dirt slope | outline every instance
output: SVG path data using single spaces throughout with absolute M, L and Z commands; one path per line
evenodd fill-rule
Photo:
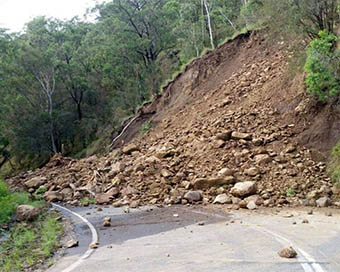
M 95 156 L 78 161 L 73 159 L 55 156 L 46 167 L 9 180 L 13 185 L 26 183 L 26 187 L 32 192 L 43 183 L 48 191 L 44 196 L 51 201 L 61 200 L 76 204 L 85 196 L 95 196 L 98 203 L 112 203 L 117 206 L 128 204 L 133 207 L 143 204 L 157 204 L 186 203 L 195 199 L 200 200 L 202 194 L 204 203 L 212 202 L 217 195 L 225 194 L 223 202 L 232 205 L 236 208 L 245 207 L 252 201 L 258 205 L 270 206 L 279 205 L 316 205 L 316 200 L 322 197 L 327 197 L 326 206 L 331 198 L 336 205 L 337 194 L 325 172 L 326 167 L 324 162 L 314 160 L 322 157 L 315 147 L 321 147 L 317 144 L 327 139 L 327 144 L 318 150 L 326 153 L 338 135 L 334 130 L 339 119 L 335 118 L 325 134 L 321 123 L 327 116 L 325 108 L 321 108 L 303 93 L 303 75 L 292 76 L 287 73 L 288 65 L 286 58 L 288 53 L 284 51 L 285 44 L 270 45 L 263 33 L 249 33 L 240 36 L 217 49 L 194 61 L 172 82 L 165 88 L 162 96 L 158 97 L 139 111 L 139 116 L 136 120 L 114 144 L 116 148 L 123 141 L 126 145 L 101 158 Z M 153 124 L 151 131 L 135 137 L 138 133 L 140 124 L 150 116 Z M 239 186 L 252 185 L 242 191 Z M 234 183 L 248 181 L 235 187 Z M 133 142 L 126 144 L 131 138 Z M 196 195 L 192 191 L 199 191 Z

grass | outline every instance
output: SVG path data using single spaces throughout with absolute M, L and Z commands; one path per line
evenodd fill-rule
M 31 205 L 37 207 L 42 207 L 44 202 L 40 201 L 32 201 L 30 198 L 28 193 L 10 193 L 6 185 L 3 181 L 0 181 L 0 225 L 8 223 L 11 221 L 12 217 L 16 210 L 17 206 L 25 204 Z
M 11 231 L 9 239 L 3 242 L 0 247 L 0 271 L 7 272 L 21 271 L 28 268 L 32 268 L 43 261 L 50 257 L 54 251 L 58 248 L 58 243 L 59 239 L 63 234 L 63 229 L 62 225 L 58 220 L 59 215 L 56 213 L 43 213 L 37 220 L 30 224 L 25 223 L 21 223 L 15 226 Z
M 11 227 L 9 234 L 9 238 L 4 241 L 0 244 L 0 271 L 7 272 L 21 271 L 27 268 L 31 268 L 35 266 L 43 260 L 47 259 L 57 249 L 59 239 L 63 234 L 63 226 L 58 220 L 59 216 L 56 212 L 52 213 L 43 212 L 34 222 L 21 222 Z M 9 192 L 8 188 L 4 182 L 0 180 L 0 226 L 11 222 L 14 214 L 18 205 L 26 204 L 41 208 L 44 208 L 44 201 L 32 201 L 28 193 L 13 193 Z M 40 188 L 39 194 L 44 192 L 45 188 Z
M 97 200 L 93 199 L 87 197 L 85 197 L 80 200 L 80 204 L 83 206 L 87 206 L 91 204 L 95 204 L 97 202 L 95 201 Z

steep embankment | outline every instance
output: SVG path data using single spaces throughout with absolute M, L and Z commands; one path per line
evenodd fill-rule
M 335 203 L 336 192 L 325 172 L 326 166 L 324 162 L 314 161 L 320 154 L 315 147 L 322 151 L 328 151 L 331 144 L 335 142 L 336 134 L 330 127 L 328 133 L 321 131 L 320 121 L 326 117 L 325 109 L 318 110 L 313 101 L 305 95 L 303 85 L 303 75 L 298 75 L 292 78 L 288 73 L 287 53 L 284 44 L 270 45 L 263 34 L 249 33 L 240 36 L 217 49 L 194 61 L 172 82 L 165 88 L 162 96 L 158 97 L 139 111 L 139 115 L 117 142 L 126 142 L 136 135 L 140 122 L 147 117 L 152 116 L 153 129 L 142 136 L 135 137 L 132 142 L 99 159 L 95 156 L 78 161 L 73 159 L 55 156 L 45 168 L 10 179 L 12 184 L 25 183 L 32 192 L 43 183 L 47 190 L 46 197 L 50 201 L 61 200 L 76 204 L 85 196 L 95 196 L 98 203 L 113 203 L 117 206 L 127 204 L 134 207 L 143 204 L 155 204 L 186 203 L 201 198 L 200 193 L 192 193 L 193 189 L 203 192 L 203 202 L 212 202 L 219 193 L 223 203 L 233 203 L 235 208 L 244 207 L 253 200 L 249 208 L 254 207 L 254 203 L 267 206 L 292 204 L 315 205 L 319 197 L 331 197 Z M 328 199 L 323 198 L 319 205 L 328 204 Z M 327 140 L 326 148 L 316 145 Z M 235 186 L 235 182 L 251 181 Z M 314 146 L 313 150 L 306 148 L 309 139 L 308 147 Z M 334 122 L 330 125 L 337 127 Z

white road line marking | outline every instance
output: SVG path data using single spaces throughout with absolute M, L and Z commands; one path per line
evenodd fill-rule
M 294 244 L 294 248 L 308 261 L 308 263 L 304 262 L 299 256 L 297 258 L 300 264 L 304 270 L 306 272 L 325 272 L 325 270 L 316 261 L 313 257 L 303 250 L 295 245 Z M 291 244 L 293 247 L 293 243 L 288 239 L 267 229 L 262 227 L 254 226 L 253 224 L 249 224 L 249 226 L 259 231 L 264 232 L 271 235 L 275 237 L 278 242 L 284 245 L 287 243 Z M 225 218 L 223 219 L 227 218 L 218 214 L 210 214 L 205 212 L 199 211 L 191 211 L 194 213 L 201 214 L 212 215 L 219 218 Z
M 53 206 L 57 208 L 65 211 L 79 218 L 84 222 L 85 222 L 91 231 L 92 235 L 92 240 L 91 244 L 98 243 L 98 234 L 96 230 L 92 224 L 85 218 L 79 214 L 72 211 L 68 209 L 57 204 L 52 203 Z M 95 251 L 95 249 L 93 249 L 89 248 L 77 261 L 67 268 L 60 272 L 70 272 L 72 271 L 77 267 Z
M 277 241 L 281 243 L 281 244 L 288 243 L 294 247 L 308 262 L 309 263 L 305 263 L 298 259 L 299 260 L 301 265 L 306 272 L 325 272 L 325 271 L 321 266 L 321 265 L 317 263 L 315 259 L 312 257 L 306 252 L 300 248 L 293 244 L 293 242 L 286 238 L 263 227 L 259 227 L 251 225 L 251 227 L 259 231 L 264 232 L 271 235 L 275 237 Z

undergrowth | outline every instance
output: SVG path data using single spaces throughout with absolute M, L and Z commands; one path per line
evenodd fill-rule
M 44 213 L 35 221 L 29 224 L 25 223 L 21 223 L 15 226 L 11 231 L 9 239 L 3 242 L 0 247 L 0 271 L 7 272 L 21 271 L 28 268 L 32 268 L 42 261 L 47 260 L 58 247 L 58 242 L 63 233 L 63 228 L 61 223 L 58 219 L 59 215 L 56 213 Z
M 42 207 L 44 202 L 40 201 L 32 201 L 30 198 L 28 193 L 10 193 L 6 185 L 3 181 L 0 181 L 0 225 L 10 222 L 12 217 L 15 212 L 18 205 L 28 204 L 37 207 Z
M 336 184 L 340 186 L 340 141 L 333 147 L 331 155 L 331 160 L 328 167 L 328 171 L 331 177 L 333 184 Z

